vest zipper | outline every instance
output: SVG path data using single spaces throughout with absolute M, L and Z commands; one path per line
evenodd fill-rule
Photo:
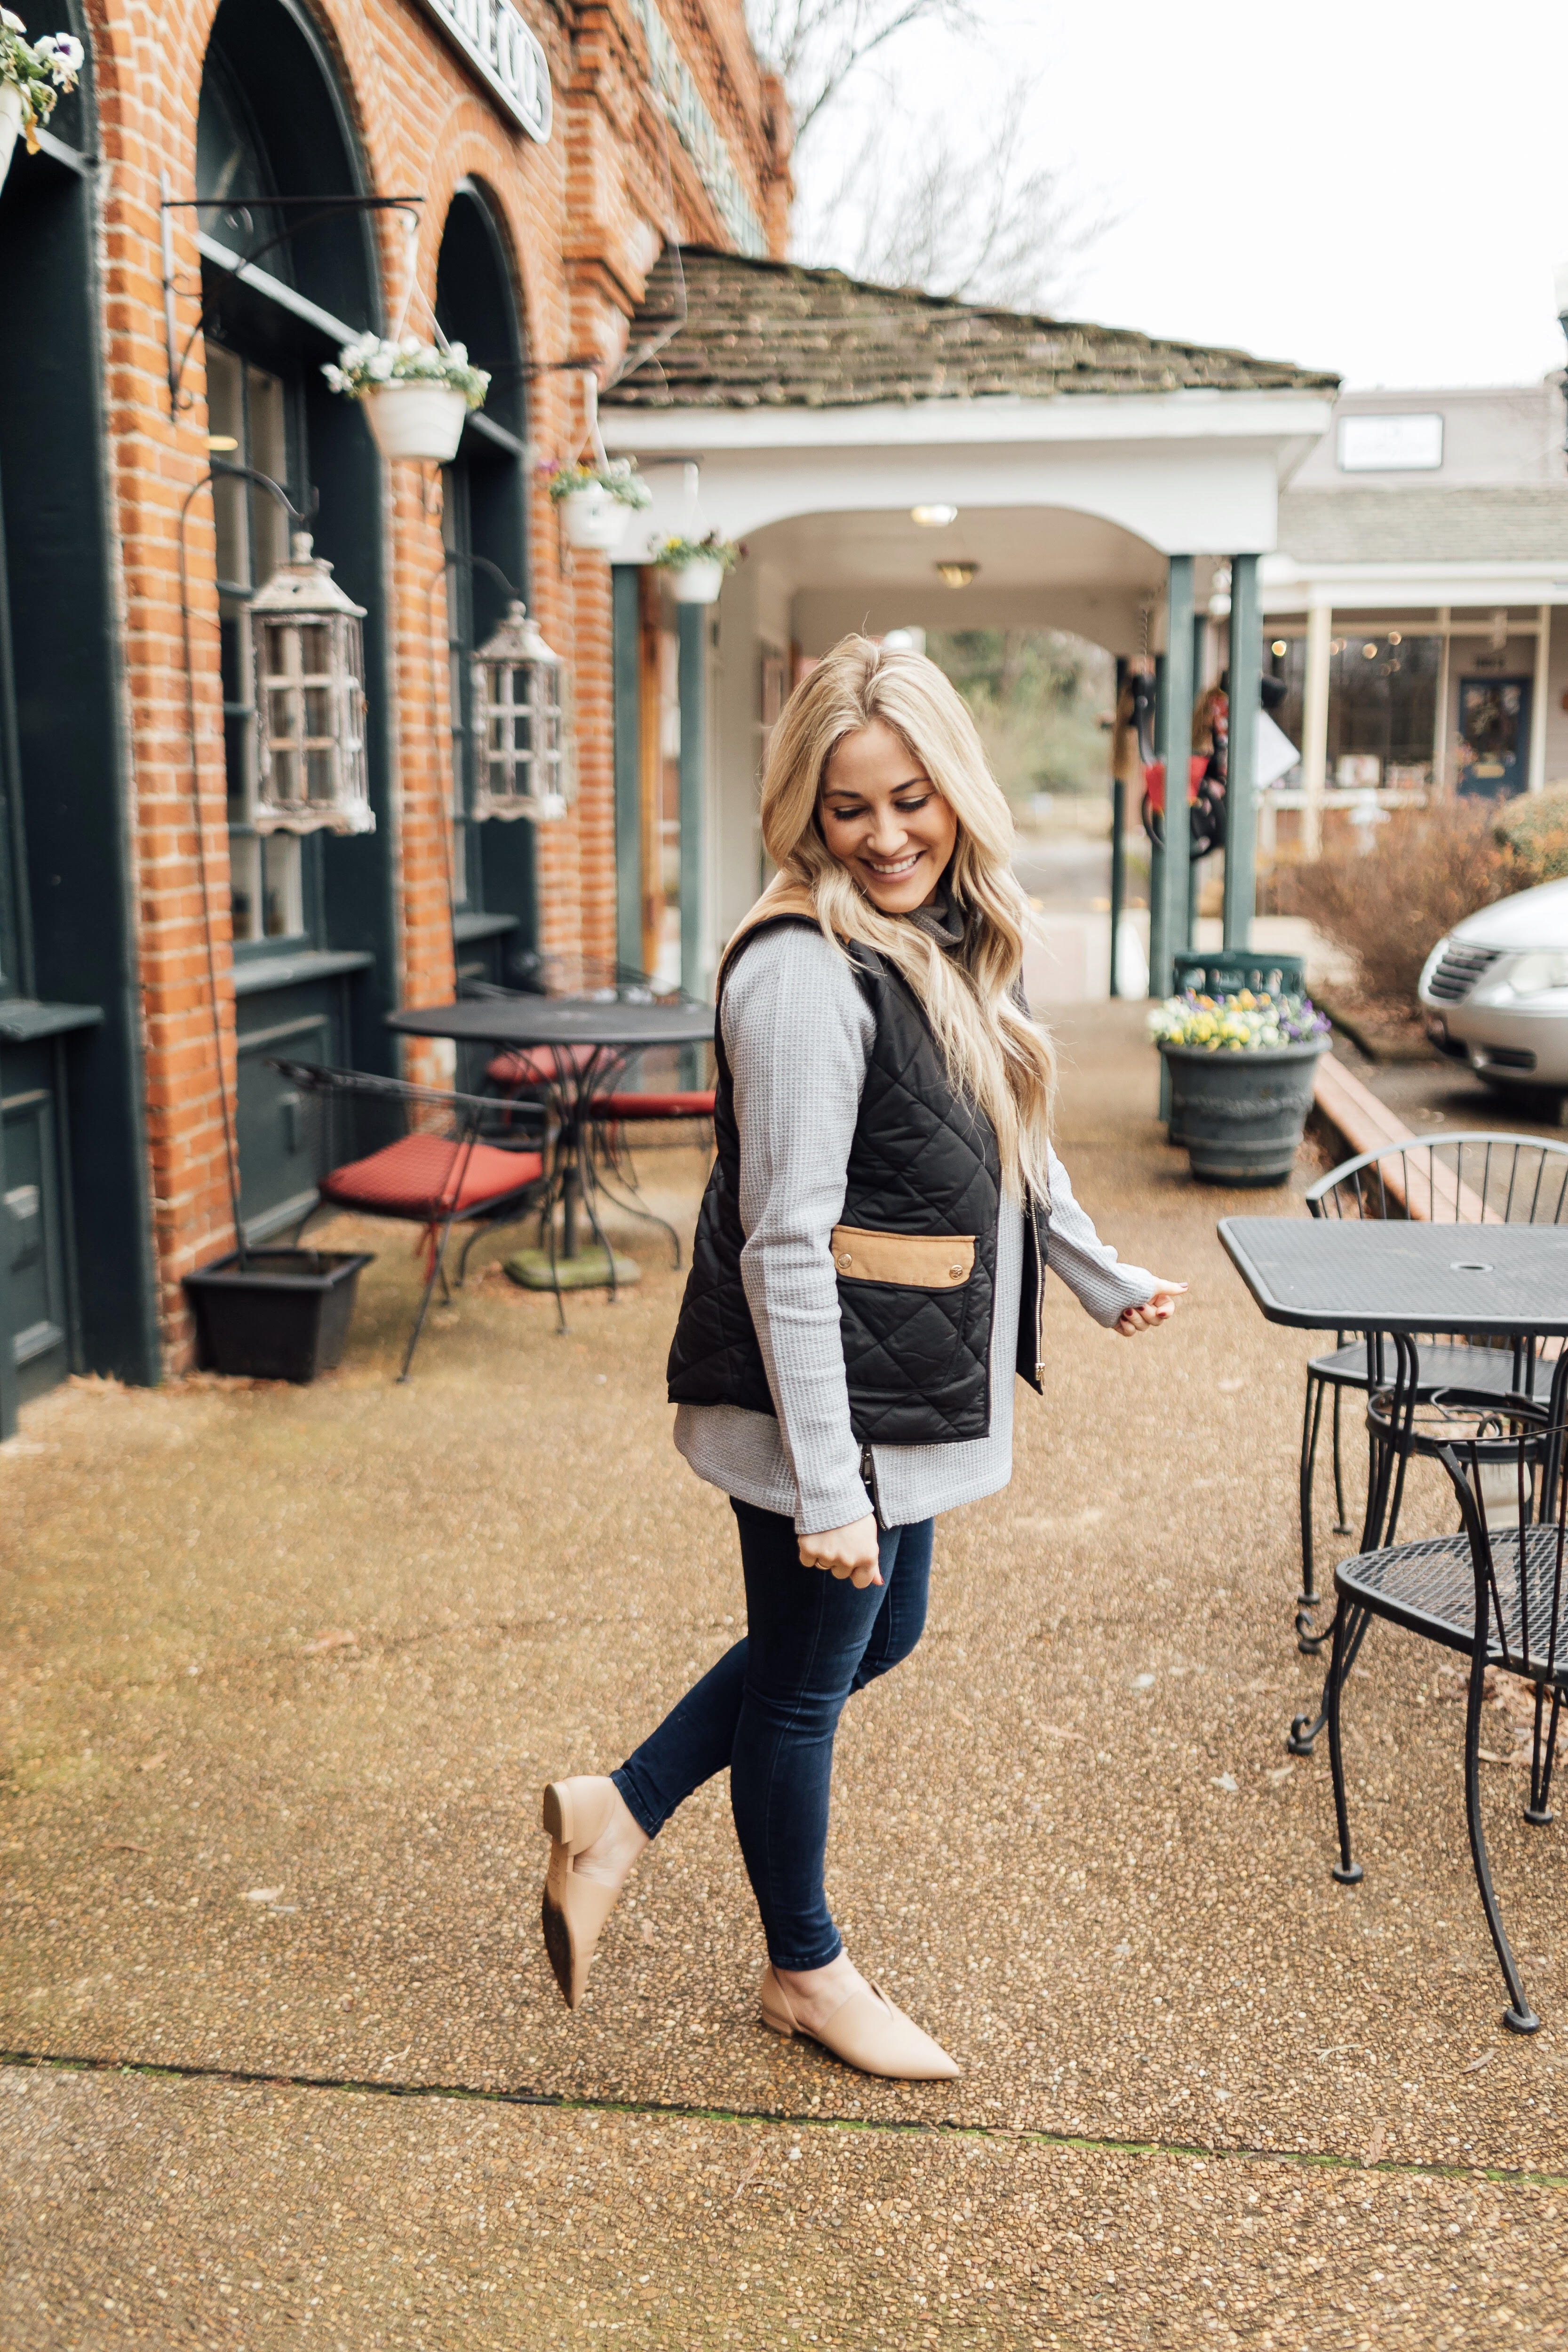
M 1045 1368 L 1043 1360 L 1043 1320 L 1044 1289 L 1047 1269 L 1047 1254 L 1041 1240 L 1037 1206 L 1031 1195 L 1030 1203 L 1031 1228 L 1035 1253 L 1035 1340 L 1036 1382 L 1043 1383 Z
M 879 1530 L 886 1531 L 879 1498 L 873 1450 L 870 1444 L 863 1444 L 860 1459 L 860 1474 L 872 1503 L 874 1515 Z

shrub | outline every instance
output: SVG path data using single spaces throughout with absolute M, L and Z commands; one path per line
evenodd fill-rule
M 1367 994 L 1413 1007 L 1419 973 L 1433 946 L 1463 917 L 1538 879 L 1505 837 L 1493 805 L 1461 799 L 1390 814 L 1369 853 L 1353 844 L 1336 845 L 1318 860 L 1279 870 L 1273 893 L 1279 911 L 1303 916 L 1354 958 Z
M 1515 887 L 1522 888 L 1568 877 L 1568 785 L 1537 794 L 1521 796 L 1506 803 L 1494 819 L 1494 835 L 1500 845 L 1511 851 L 1520 877 Z

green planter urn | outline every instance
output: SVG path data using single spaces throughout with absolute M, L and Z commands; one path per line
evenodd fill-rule
M 1312 1101 L 1317 1063 L 1329 1044 L 1326 1035 L 1282 1046 L 1239 1049 L 1161 1043 L 1169 1078 L 1170 1140 L 1187 1149 L 1194 1176 L 1204 1181 L 1236 1187 L 1262 1187 L 1285 1182 L 1293 1167 Z

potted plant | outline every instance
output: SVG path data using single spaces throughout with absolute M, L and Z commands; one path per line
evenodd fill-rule
M 482 406 L 490 380 L 489 372 L 470 365 L 464 344 L 429 343 L 410 336 L 394 340 L 369 333 L 342 347 L 336 363 L 326 363 L 321 370 L 334 392 L 360 401 L 377 446 L 386 458 L 448 462 L 456 456 L 466 413 Z
M 1194 1177 L 1233 1186 L 1271 1185 L 1285 1181 L 1294 1163 L 1313 1094 L 1316 1063 L 1328 1045 L 1329 1021 L 1307 998 L 1242 992 L 1215 998 L 1190 992 L 1168 1000 L 1150 1014 L 1151 1033 L 1164 1057 L 1170 1081 L 1171 1140 L 1186 1146 Z
M 710 605 L 718 601 L 725 576 L 737 562 L 740 551 L 737 545 L 712 530 L 699 541 L 673 535 L 656 544 L 651 554 L 654 565 L 669 572 L 676 603 Z
M 81 43 L 62 32 L 28 42 L 23 20 L 8 9 L 0 9 L 0 185 L 6 177 L 18 132 L 23 134 L 28 152 L 38 152 L 37 130 L 46 123 L 62 92 L 73 89 L 85 57 Z
M 559 509 L 567 541 L 576 548 L 611 554 L 619 547 L 634 513 L 651 504 L 652 490 L 637 471 L 634 458 L 569 464 L 553 470 L 548 484 L 549 496 Z

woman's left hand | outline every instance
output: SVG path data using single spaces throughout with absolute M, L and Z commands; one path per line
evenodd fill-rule
M 1156 1276 L 1156 1288 L 1146 1305 L 1129 1307 L 1113 1327 L 1119 1336 L 1131 1338 L 1144 1330 L 1157 1328 L 1169 1320 L 1174 1311 L 1177 1299 L 1188 1288 L 1186 1284 Z

